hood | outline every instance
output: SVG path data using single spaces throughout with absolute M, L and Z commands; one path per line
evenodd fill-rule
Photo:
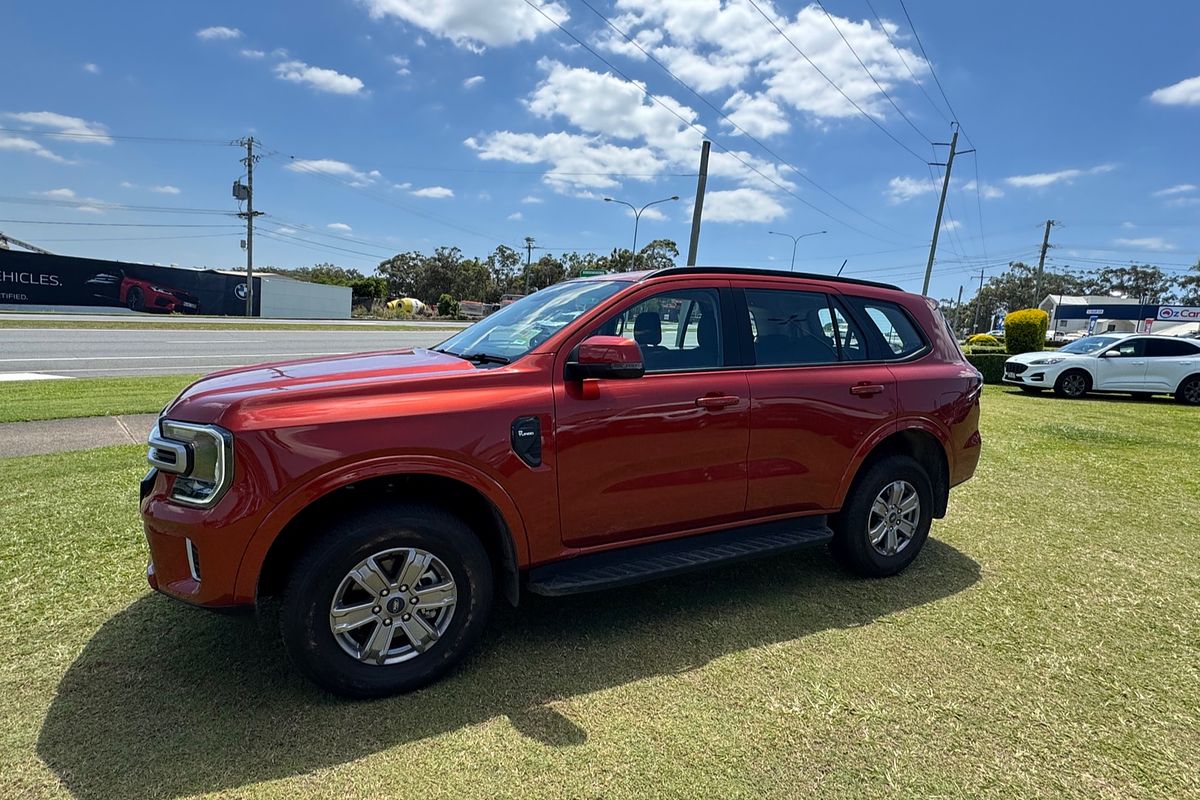
M 217 423 L 229 428 L 256 427 L 256 410 L 312 401 L 333 396 L 347 400 L 395 391 L 397 384 L 425 378 L 478 372 L 471 363 L 451 355 L 424 349 L 404 349 L 268 363 L 216 372 L 187 387 L 165 411 L 171 418 L 202 423 Z
M 1068 359 L 1080 357 L 1081 354 L 1061 353 L 1051 350 L 1046 351 L 1039 351 L 1029 352 L 1009 357 L 1006 362 L 1018 363 L 1027 365 L 1032 363 L 1037 360 L 1048 358 L 1055 358 Z

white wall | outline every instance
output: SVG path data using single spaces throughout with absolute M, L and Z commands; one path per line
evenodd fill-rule
M 309 283 L 277 277 L 262 276 L 260 286 L 260 318 L 347 319 L 351 317 L 352 290 L 348 287 Z

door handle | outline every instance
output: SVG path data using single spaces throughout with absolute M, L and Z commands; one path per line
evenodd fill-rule
M 867 397 L 882 393 L 885 388 L 883 385 L 875 384 L 858 384 L 849 388 L 850 393 L 854 395 Z
M 706 395 L 695 400 L 695 404 L 699 407 L 711 410 L 725 408 L 735 405 L 740 401 L 740 397 L 729 395 Z

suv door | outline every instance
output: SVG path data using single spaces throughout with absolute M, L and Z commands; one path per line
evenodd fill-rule
M 1144 389 L 1147 360 L 1145 356 L 1146 338 L 1129 338 L 1120 341 L 1097 356 L 1095 389 L 1109 391 L 1117 390 L 1130 391 L 1140 391 Z
M 727 333 L 728 282 L 689 280 L 645 288 L 599 325 L 571 341 L 557 357 L 555 384 L 556 445 L 562 539 L 569 546 L 589 546 L 676 532 L 734 521 L 744 516 L 746 501 L 746 454 L 749 431 L 749 393 L 746 378 L 740 371 L 724 369 L 737 350 Z M 569 352 L 586 336 L 600 333 L 634 338 L 642 348 L 646 372 L 642 378 L 566 381 L 562 374 Z
M 1148 391 L 1175 392 L 1184 378 L 1200 369 L 1200 345 L 1184 339 L 1150 338 L 1146 340 L 1146 357 L 1147 365 L 1144 388 Z
M 896 381 L 871 338 L 843 303 L 823 291 L 801 290 L 793 284 L 747 282 L 735 285 L 739 323 L 749 364 L 746 369 L 752 403 L 748 473 L 748 512 L 758 516 L 775 513 L 834 510 L 840 484 L 861 443 L 896 418 Z

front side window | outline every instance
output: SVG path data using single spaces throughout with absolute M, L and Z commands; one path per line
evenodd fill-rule
M 844 317 L 831 311 L 827 297 L 822 293 L 799 291 L 764 289 L 746 289 L 744 294 L 750 319 L 755 363 L 759 365 L 794 365 L 835 363 L 839 361 L 839 338 L 847 335 L 848 325 Z
M 1145 354 L 1145 340 L 1141 339 L 1124 340 L 1116 345 L 1107 352 L 1117 352 L 1119 356 L 1124 358 L 1141 357 Z
M 718 293 L 712 289 L 690 289 L 665 292 L 642 301 L 624 310 L 608 320 L 597 330 L 597 334 L 624 336 L 635 340 L 642 350 L 646 373 L 711 369 L 723 366 L 723 347 L 721 339 Z
M 859 312 L 865 324 L 869 323 L 876 329 L 886 349 L 880 354 L 884 359 L 893 360 L 902 359 L 915 354 L 926 347 L 926 343 L 916 325 L 901 307 L 890 302 L 858 297 L 846 298 Z

